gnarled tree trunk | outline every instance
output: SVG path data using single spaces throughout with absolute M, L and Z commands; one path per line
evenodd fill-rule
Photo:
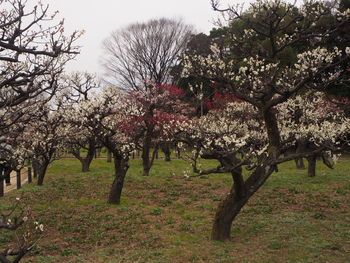
M 249 177 L 245 182 L 242 175 L 242 168 L 240 167 L 233 170 L 231 172 L 233 179 L 233 185 L 229 194 L 219 205 L 215 216 L 213 225 L 212 229 L 211 238 L 218 241 L 225 241 L 230 239 L 231 229 L 233 221 L 250 198 L 265 182 L 269 177 L 275 170 L 275 165 L 268 165 L 272 159 L 267 158 L 265 164 L 259 166 L 255 170 Z
M 234 182 L 230 192 L 227 196 L 219 205 L 217 209 L 212 228 L 211 238 L 214 240 L 223 241 L 230 239 L 232 223 L 235 218 L 246 203 L 248 199 L 242 174 L 242 168 L 240 167 L 231 172 L 232 176 Z
M 229 194 L 219 205 L 215 217 L 212 229 L 211 238 L 218 241 L 225 241 L 230 239 L 232 223 L 242 208 L 248 201 L 251 196 L 259 189 L 276 169 L 277 167 L 275 163 L 280 153 L 280 136 L 276 117 L 273 110 L 270 109 L 262 111 L 269 141 L 268 155 L 261 157 L 260 165 L 253 171 L 246 181 L 243 179 L 241 166 L 237 166 L 239 161 L 234 155 L 219 159 L 222 166 L 230 169 L 233 179 L 233 185 Z
M 115 178 L 112 185 L 109 195 L 108 202 L 110 204 L 120 204 L 121 195 L 124 184 L 124 180 L 126 175 L 129 168 L 129 157 L 127 157 L 114 153 L 114 166 Z

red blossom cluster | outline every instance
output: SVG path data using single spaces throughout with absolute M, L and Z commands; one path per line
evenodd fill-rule
M 231 102 L 242 102 L 242 100 L 236 97 L 234 94 L 230 93 L 222 94 L 217 92 L 211 97 L 213 98 L 206 98 L 205 101 L 205 106 L 210 110 L 217 109 L 221 109 L 225 108 L 226 105 Z

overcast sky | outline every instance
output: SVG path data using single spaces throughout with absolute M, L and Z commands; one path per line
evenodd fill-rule
M 158 18 L 162 17 L 173 18 L 181 18 L 187 23 L 194 25 L 197 31 L 208 33 L 213 26 L 213 19 L 218 15 L 211 9 L 210 0 L 101 0 L 97 1 L 87 0 L 43 0 L 43 3 L 49 3 L 51 11 L 59 10 L 59 18 L 65 18 L 66 33 L 71 32 L 77 29 L 87 31 L 78 43 L 83 46 L 81 53 L 76 61 L 70 63 L 67 68 L 68 71 L 86 71 L 101 74 L 103 70 L 99 63 L 99 59 L 102 54 L 102 41 L 109 36 L 112 31 L 119 29 L 131 23 L 147 21 L 152 18 Z M 244 2 L 235 0 L 230 2 Z

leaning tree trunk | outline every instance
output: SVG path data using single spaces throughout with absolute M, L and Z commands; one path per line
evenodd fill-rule
M 264 165 L 258 166 L 255 170 L 249 177 L 245 182 L 243 178 L 241 167 L 234 169 L 231 173 L 234 181 L 233 185 L 229 194 L 219 205 L 217 209 L 212 228 L 211 236 L 212 240 L 222 241 L 226 241 L 230 239 L 231 229 L 233 221 L 250 198 L 265 182 L 269 177 L 275 170 L 275 165 L 269 165 L 270 159 Z
M 38 186 L 42 186 L 44 181 L 44 179 L 49 163 L 50 162 L 45 161 L 41 163 L 40 164 L 38 168 L 38 179 L 37 184 Z
M 121 155 L 114 153 L 114 162 L 115 178 L 112 185 L 109 195 L 108 202 L 110 204 L 120 204 L 121 195 L 124 183 L 124 180 L 127 172 L 129 168 L 129 157 L 125 157 Z
M 244 182 L 242 174 L 242 168 L 238 168 L 231 172 L 234 182 L 230 192 L 227 196 L 219 205 L 217 209 L 212 228 L 211 238 L 214 240 L 221 241 L 229 240 L 230 238 L 232 223 L 235 218 L 239 213 L 241 209 L 246 203 L 248 200 L 248 192 L 246 191 Z
M 233 179 L 233 186 L 228 196 L 219 204 L 214 220 L 211 236 L 212 240 L 225 241 L 230 239 L 232 223 L 243 207 L 248 201 L 251 196 L 262 186 L 272 173 L 276 170 L 277 166 L 275 161 L 278 158 L 280 146 L 280 136 L 278 128 L 277 120 L 274 114 L 271 110 L 263 111 L 263 115 L 269 140 L 269 146 L 268 150 L 270 154 L 265 157 L 261 160 L 261 164 L 251 174 L 245 182 L 243 178 L 241 165 L 237 168 L 231 169 L 236 166 L 239 161 L 235 156 L 219 160 L 223 166 L 229 168 L 230 168 Z
M 316 155 L 312 155 L 307 158 L 308 164 L 308 177 L 315 177 L 316 175 L 316 163 L 317 157 Z

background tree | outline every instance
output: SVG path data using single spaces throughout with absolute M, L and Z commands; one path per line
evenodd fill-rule
M 172 83 L 172 77 L 170 73 L 173 67 L 178 64 L 180 55 L 183 53 L 193 32 L 192 26 L 184 24 L 181 20 L 162 18 L 160 19 L 154 19 L 144 23 L 138 23 L 132 24 L 125 28 L 114 32 L 104 43 L 105 56 L 103 58 L 106 75 L 106 81 L 123 89 L 138 91 L 146 91 L 154 86 Z M 148 143 L 144 143 L 143 156 L 144 163 L 148 162 L 150 149 Z M 170 152 L 168 145 L 162 145 L 166 153 Z
M 164 84 L 171 84 L 172 80 L 170 74 L 170 70 L 179 62 L 179 57 L 185 49 L 193 30 L 191 26 L 185 24 L 180 20 L 163 18 L 155 20 L 154 19 L 144 23 L 138 23 L 132 24 L 120 30 L 113 32 L 109 38 L 104 41 L 104 45 L 105 55 L 103 59 L 106 76 L 107 81 L 123 89 L 142 90 L 149 88 L 147 83 L 151 82 L 157 85 Z
M 130 93 L 130 98 L 137 103 L 141 116 L 132 122 L 139 129 L 138 134 L 139 142 L 137 146 L 142 148 L 143 175 L 148 176 L 158 149 L 161 147 L 168 149 L 164 149 L 165 154 L 169 154 L 169 139 L 164 132 L 164 128 L 168 123 L 175 119 L 180 118 L 191 113 L 191 107 L 186 103 L 181 100 L 184 94 L 183 90 L 170 85 L 159 85 L 157 86 L 153 84 L 153 87 L 145 91 L 135 91 Z M 154 151 L 151 153 L 152 146 Z
M 25 140 L 32 154 L 33 167 L 36 171 L 38 175 L 38 185 L 42 187 L 47 169 L 49 164 L 62 156 L 65 148 L 65 139 L 69 136 L 70 132 L 69 128 L 64 123 L 64 119 L 61 113 L 57 110 L 53 111 L 46 105 L 39 109 L 40 110 L 35 122 L 31 123 L 27 129 L 26 134 L 23 139 Z

